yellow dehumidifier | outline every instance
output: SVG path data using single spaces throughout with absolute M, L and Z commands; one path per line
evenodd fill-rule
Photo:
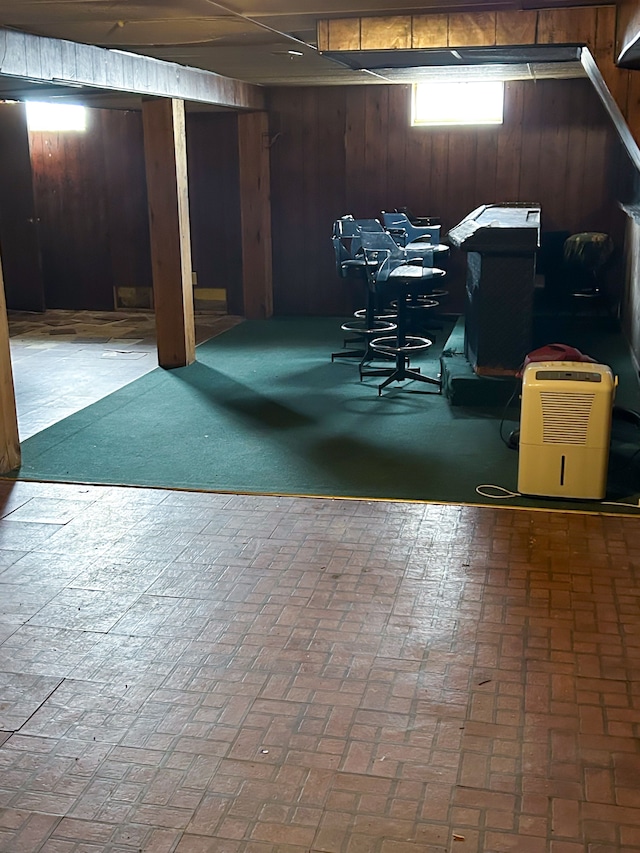
M 523 494 L 600 500 L 605 497 L 613 403 L 617 380 L 607 365 L 579 362 L 532 362 L 524 369 L 519 448 L 518 491 Z

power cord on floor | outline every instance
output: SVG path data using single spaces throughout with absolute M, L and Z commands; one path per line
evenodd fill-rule
M 476 493 L 484 497 L 496 499 L 508 499 L 521 496 L 521 493 L 511 491 L 501 486 L 490 484 L 482 484 L 475 487 Z M 494 494 L 487 491 L 481 491 L 483 490 L 494 490 Z
M 476 493 L 485 498 L 500 500 L 506 500 L 517 497 L 526 497 L 522 493 L 516 492 L 494 484 L 482 484 L 475 487 Z M 598 503 L 603 506 L 615 506 L 636 509 L 640 510 L 640 499 L 635 503 L 630 503 L 610 501 L 599 501 Z
M 516 384 L 513 391 L 505 405 L 500 422 L 499 433 L 501 439 L 506 446 L 511 449 L 518 449 L 519 431 L 518 429 L 512 431 L 507 438 L 504 437 L 503 432 L 503 428 L 507 413 L 510 406 L 519 390 L 519 385 Z
M 640 509 L 640 499 L 634 504 L 622 502 L 606 501 L 599 502 L 604 505 L 613 506 L 628 507 L 626 508 Z

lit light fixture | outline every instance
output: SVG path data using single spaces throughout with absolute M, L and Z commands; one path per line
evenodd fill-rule
M 299 57 L 304 55 L 305 54 L 301 51 L 295 50 L 290 48 L 287 52 L 290 56 L 295 57 Z
M 503 81 L 434 81 L 414 83 L 412 103 L 412 125 L 417 126 L 502 124 L 503 120 L 504 86 Z
M 64 131 L 86 131 L 86 108 L 80 105 L 62 104 L 57 103 L 26 101 L 27 122 L 29 131 L 47 131 L 51 132 Z

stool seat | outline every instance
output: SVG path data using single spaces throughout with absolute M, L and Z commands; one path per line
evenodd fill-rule
M 600 232 L 581 232 L 569 236 L 565 241 L 563 247 L 563 259 L 565 267 L 571 278 L 570 285 L 572 296 L 593 298 L 598 296 L 602 285 L 601 273 L 614 251 L 613 239 L 607 234 Z
M 385 376 L 385 380 L 378 386 L 378 394 L 393 382 L 412 380 L 435 385 L 440 393 L 441 387 L 441 380 L 421 374 L 420 368 L 410 367 L 410 358 L 432 346 L 433 340 L 422 336 L 408 333 L 408 317 L 410 310 L 411 299 L 415 298 L 418 290 L 428 289 L 431 282 L 436 281 L 445 275 L 444 271 L 437 268 L 425 267 L 421 264 L 411 261 L 399 265 L 387 271 L 383 283 L 375 282 L 383 292 L 388 292 L 394 297 L 397 308 L 397 336 L 382 336 L 373 338 L 370 343 L 371 349 L 375 352 L 395 359 L 395 367 L 366 370 L 360 369 L 360 378 L 367 376 Z M 422 310 L 439 306 L 438 300 L 423 298 L 417 305 Z

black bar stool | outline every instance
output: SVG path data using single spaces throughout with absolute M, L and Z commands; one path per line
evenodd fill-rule
M 402 261 L 394 264 L 388 249 L 364 249 L 364 255 L 367 262 L 365 268 L 369 281 L 370 289 L 376 292 L 384 292 L 397 300 L 397 328 L 396 335 L 387 335 L 373 338 L 370 343 L 372 351 L 386 357 L 393 357 L 396 365 L 386 368 L 360 369 L 360 378 L 367 376 L 386 376 L 378 389 L 379 396 L 383 389 L 393 382 L 400 382 L 408 379 L 435 385 L 440 393 L 441 385 L 440 380 L 422 374 L 419 368 L 410 368 L 410 358 L 415 355 L 428 349 L 434 343 L 428 338 L 408 333 L 408 308 L 407 297 L 418 291 L 423 283 L 444 277 L 445 271 L 433 267 L 423 266 L 423 259 L 413 259 L 408 262 Z M 438 303 L 434 300 L 434 308 Z

